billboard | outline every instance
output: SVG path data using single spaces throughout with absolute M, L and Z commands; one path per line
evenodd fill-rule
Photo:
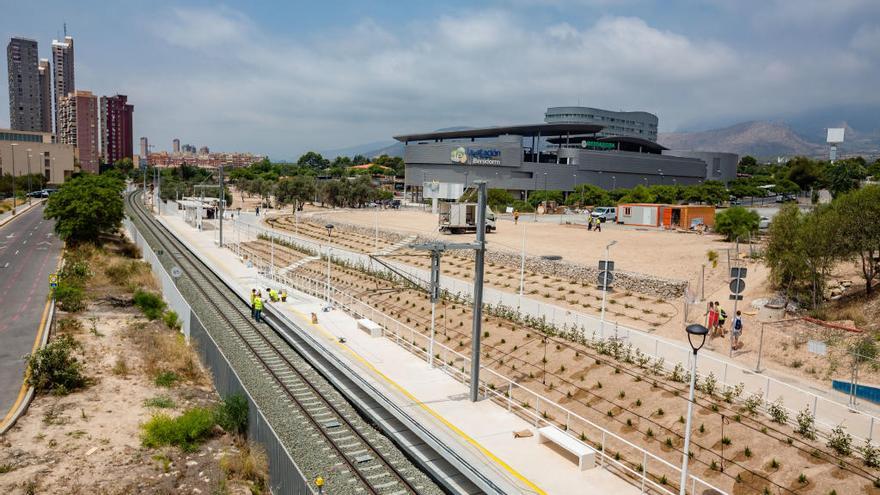
M 844 138 L 845 128 L 827 128 L 827 143 L 836 144 L 844 142 Z

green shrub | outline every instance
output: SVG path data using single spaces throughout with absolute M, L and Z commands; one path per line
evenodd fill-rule
M 734 206 L 718 213 L 715 219 L 715 231 L 726 236 L 728 241 L 734 241 L 739 237 L 743 239 L 747 239 L 750 233 L 755 233 L 758 231 L 760 216 L 756 211 L 747 209 L 740 206 Z
M 171 371 L 162 371 L 157 374 L 154 380 L 156 386 L 162 387 L 169 388 L 175 385 L 180 379 L 179 375 Z
M 198 407 L 186 411 L 179 416 L 174 418 L 162 413 L 155 414 L 142 427 L 142 442 L 144 446 L 154 448 L 167 445 L 176 446 L 187 452 L 195 451 L 199 444 L 209 436 L 212 428 L 215 424 L 214 413 L 211 409 Z
M 172 310 L 169 310 L 164 313 L 162 317 L 165 324 L 169 329 L 174 330 L 180 330 L 181 326 L 181 322 L 176 312 Z
M 73 354 L 74 350 L 81 346 L 69 335 L 64 335 L 51 342 L 45 347 L 25 357 L 28 371 L 27 382 L 39 392 L 51 392 L 57 395 L 65 395 L 69 392 L 83 387 L 87 384 L 87 380 L 83 373 L 83 366 Z
M 143 312 L 145 316 L 151 320 L 155 320 L 161 317 L 166 307 L 166 303 L 164 302 L 159 294 L 141 290 L 137 290 L 134 295 L 133 300 L 134 304 Z
M 58 303 L 63 311 L 74 313 L 85 309 L 84 292 L 81 287 L 71 284 L 65 281 L 60 281 L 53 291 L 53 296 Z
M 215 413 L 215 421 L 226 431 L 232 433 L 237 433 L 241 434 L 246 431 L 248 422 L 248 404 L 247 399 L 242 395 L 236 393 L 225 398 L 222 403 L 217 406 Z

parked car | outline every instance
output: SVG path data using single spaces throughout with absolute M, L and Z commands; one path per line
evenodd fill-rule
M 764 230 L 768 229 L 771 222 L 770 218 L 765 216 L 761 216 L 759 222 L 759 228 L 760 230 Z
M 603 223 L 609 220 L 613 222 L 616 220 L 616 207 L 597 207 L 592 211 L 591 215 L 593 218 L 597 218 Z
M 797 196 L 793 194 L 781 194 L 783 195 L 778 195 L 775 201 L 776 203 L 795 202 L 797 201 Z

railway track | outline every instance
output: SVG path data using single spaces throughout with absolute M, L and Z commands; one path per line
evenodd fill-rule
M 235 334 L 238 342 L 250 355 L 254 363 L 289 401 L 292 416 L 309 432 L 301 436 L 314 444 L 314 451 L 321 453 L 326 469 L 323 475 L 326 493 L 366 493 L 378 495 L 393 495 L 443 493 L 427 476 L 416 468 L 388 442 L 378 442 L 381 435 L 365 423 L 355 410 L 327 380 L 292 349 L 273 337 L 271 328 L 252 321 L 249 308 L 204 264 L 152 217 L 135 198 L 139 193 L 135 191 L 127 195 L 126 199 L 129 210 L 142 228 L 166 250 L 174 255 L 182 274 L 178 279 L 187 279 L 196 290 L 207 313 Z

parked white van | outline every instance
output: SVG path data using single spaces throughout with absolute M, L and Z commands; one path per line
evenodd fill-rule
M 592 211 L 591 216 L 594 218 L 598 218 L 601 222 L 612 221 L 612 222 L 616 220 L 616 207 L 597 207 Z

